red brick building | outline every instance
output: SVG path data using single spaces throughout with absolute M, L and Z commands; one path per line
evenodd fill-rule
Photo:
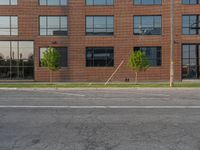
M 105 81 L 116 69 L 123 59 L 125 62 L 113 78 L 112 81 L 125 81 L 125 79 L 133 80 L 134 76 L 133 72 L 127 67 L 127 61 L 132 50 L 143 50 L 148 56 L 151 66 L 146 72 L 139 74 L 139 80 L 150 81 L 160 81 L 169 80 L 170 52 L 170 0 L 149 0 L 145 1 L 135 0 L 67 0 L 37 0 L 4 0 L 0 5 L 0 80 L 24 80 L 49 81 L 49 74 L 46 68 L 40 66 L 40 60 L 42 53 L 47 47 L 51 46 L 59 49 L 62 57 L 61 64 L 61 69 L 53 75 L 54 81 Z M 200 5 L 198 0 L 196 0 L 196 4 L 191 4 L 192 0 L 174 0 L 175 5 L 175 77 L 179 82 L 183 79 L 199 79 L 200 73 L 200 37 Z

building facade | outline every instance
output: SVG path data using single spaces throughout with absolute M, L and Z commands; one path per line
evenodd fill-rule
M 140 73 L 139 80 L 144 81 L 162 81 L 169 80 L 170 58 L 170 0 L 0 0 L 0 80 L 24 80 L 45 81 L 49 81 L 49 74 L 48 70 L 40 65 L 40 60 L 43 56 L 43 52 L 50 46 L 56 48 L 61 55 L 60 65 L 61 69 L 53 74 L 53 81 L 106 81 L 116 69 L 120 63 L 124 60 L 123 64 L 113 78 L 112 81 L 132 81 L 134 78 L 134 74 L 127 66 L 127 62 L 131 52 L 141 50 L 145 52 L 149 61 L 150 67 L 146 72 Z M 200 0 L 174 0 L 175 6 L 175 34 L 175 80 L 180 81 L 183 79 L 200 79 Z

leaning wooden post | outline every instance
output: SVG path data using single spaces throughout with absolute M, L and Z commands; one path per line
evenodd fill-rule
M 122 60 L 122 61 L 113 73 L 110 77 L 106 82 L 105 84 L 106 86 L 109 82 L 117 72 L 123 64 L 124 62 L 124 60 Z

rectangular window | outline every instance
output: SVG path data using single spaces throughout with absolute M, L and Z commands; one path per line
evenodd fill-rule
M 144 52 L 147 57 L 149 64 L 151 67 L 161 66 L 162 62 L 162 60 L 161 47 L 136 47 L 135 46 L 134 51 L 140 51 Z
M 5 80 L 6 79 L 10 80 L 15 79 L 13 80 L 24 79 L 31 79 L 31 81 L 34 77 L 34 42 L 32 41 L 0 41 L 0 81 L 1 79 Z
M 67 67 L 68 65 L 68 52 L 66 47 L 55 47 L 55 49 L 59 52 L 60 56 L 60 63 L 59 61 L 60 67 Z M 40 48 L 40 60 L 43 58 L 43 54 L 46 50 L 47 51 L 48 48 Z
M 183 16 L 182 17 L 182 34 L 189 35 L 199 35 L 200 33 L 200 15 L 185 15 Z
M 54 6 L 66 6 L 68 2 L 68 0 L 39 0 L 39 4 L 41 5 Z
M 86 19 L 86 35 L 113 35 L 114 33 L 114 17 L 112 16 L 87 16 Z
M 114 0 L 86 0 L 86 5 L 113 5 L 114 4 Z
M 17 0 L 0 0 L 0 5 L 17 5 Z
M 200 4 L 200 0 L 182 0 L 182 4 Z
M 86 66 L 89 67 L 113 67 L 114 65 L 114 50 L 113 48 L 97 47 L 93 48 L 95 47 L 89 47 L 87 48 L 86 49 Z
M 67 36 L 68 34 L 67 16 L 41 16 L 40 19 L 40 35 L 45 36 Z
M 10 35 L 8 36 L 18 35 L 18 17 L 16 16 L 0 16 L 0 35 Z
M 162 0 L 133 0 L 134 4 L 137 5 L 161 5 L 162 4 Z
M 183 44 L 182 47 L 182 78 L 185 79 L 200 79 L 200 44 Z
M 160 16 L 134 16 L 134 35 L 161 35 L 162 33 L 162 17 Z

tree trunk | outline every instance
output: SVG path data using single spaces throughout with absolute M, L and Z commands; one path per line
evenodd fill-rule
M 52 83 L 52 73 L 53 73 L 50 69 L 50 83 Z
M 138 72 L 135 72 L 135 84 L 139 83 L 138 82 Z

